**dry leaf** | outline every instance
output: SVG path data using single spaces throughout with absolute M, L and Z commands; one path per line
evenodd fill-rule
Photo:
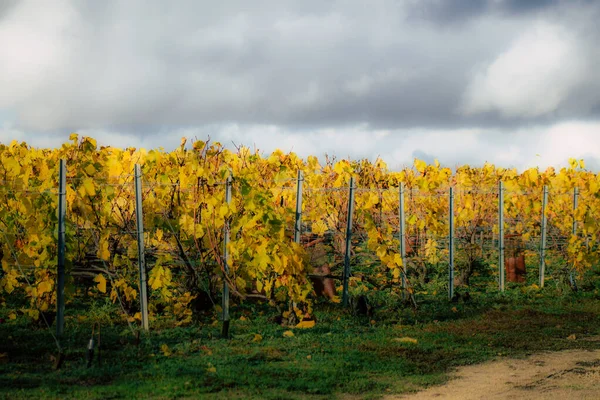
M 402 338 L 394 338 L 393 340 L 396 342 L 404 343 L 408 343 L 417 344 L 418 342 L 418 340 L 413 338 L 408 337 L 404 337 Z
M 167 344 L 162 344 L 160 348 L 164 356 L 168 357 L 173 354 L 172 353 Z
M 312 328 L 315 326 L 315 322 L 314 320 L 310 320 L 308 321 L 303 321 L 297 324 L 296 327 L 296 328 L 300 328 L 305 329 Z

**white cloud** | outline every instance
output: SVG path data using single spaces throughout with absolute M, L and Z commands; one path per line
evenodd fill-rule
M 95 137 L 100 146 L 131 147 L 151 149 L 162 147 L 168 151 L 178 147 L 181 138 L 205 140 L 209 137 L 230 149 L 242 145 L 266 154 L 278 149 L 287 152 L 292 151 L 305 158 L 311 154 L 323 159 L 326 153 L 337 158 L 366 159 L 374 160 L 380 156 L 392 170 L 397 170 L 412 165 L 414 158 L 438 159 L 442 165 L 453 168 L 465 164 L 478 166 L 488 161 L 498 166 L 522 170 L 534 167 L 544 169 L 550 166 L 558 167 L 567 166 L 569 158 L 585 159 L 589 169 L 600 173 L 600 123 L 574 121 L 545 127 L 539 126 L 524 128 L 512 132 L 493 129 L 442 129 L 438 130 L 410 129 L 384 130 L 372 129 L 365 125 L 352 126 L 340 129 L 318 129 L 310 131 L 290 131 L 284 127 L 273 125 L 241 125 L 237 124 L 173 130 L 166 130 L 156 135 L 143 135 L 120 131 L 102 130 L 79 130 L 79 135 Z M 0 143 L 9 143 L 13 140 L 24 141 L 33 146 L 50 148 L 57 147 L 68 140 L 68 133 L 63 136 L 39 134 L 35 135 L 27 134 L 5 123 L 0 129 Z
M 475 76 L 465 93 L 462 109 L 467 115 L 490 111 L 499 111 L 504 117 L 535 117 L 551 113 L 557 110 L 576 87 L 583 83 L 586 75 L 587 62 L 585 54 L 572 33 L 561 26 L 541 21 L 536 23 L 519 37 L 506 52 L 501 54 L 482 72 Z
M 42 7 L 38 1 L 24 1 L 18 2 L 16 8 L 0 25 L 0 92 L 0 108 L 8 108 L 14 106 L 21 106 L 24 101 L 28 100 L 45 87 L 46 81 L 55 77 L 63 67 L 63 61 L 69 57 L 68 50 L 66 46 L 69 26 L 73 19 L 74 13 L 68 2 L 63 0 L 59 0 L 46 3 Z
M 583 158 L 592 161 L 596 164 L 600 161 L 600 123 L 566 122 L 551 127 L 541 135 L 539 155 L 540 153 L 540 158 L 538 162 L 547 165 L 565 165 L 569 158 Z M 534 166 L 533 162 L 529 160 L 529 165 Z

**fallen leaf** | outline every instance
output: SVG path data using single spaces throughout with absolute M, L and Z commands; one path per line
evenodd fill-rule
M 208 365 L 206 369 L 207 372 L 212 373 L 216 373 L 217 371 L 215 366 L 214 366 L 210 363 L 208 363 Z
M 262 335 L 258 334 L 255 334 L 253 339 L 252 342 L 261 342 L 263 338 Z
M 315 322 L 314 320 L 311 320 L 307 321 L 303 321 L 297 324 L 296 327 L 297 328 L 305 329 L 312 328 L 315 326 Z
M 567 340 L 571 340 L 573 341 L 577 339 L 576 335 L 574 334 L 573 334 L 569 336 L 568 335 Z
M 294 333 L 290 330 L 283 332 L 283 337 L 293 337 L 294 335 Z
M 168 357 L 173 354 L 172 353 L 167 344 L 162 344 L 160 348 L 164 356 Z
M 418 342 L 418 340 L 413 338 L 408 337 L 404 337 L 402 338 L 396 338 L 392 339 L 396 342 L 403 343 L 408 343 L 417 344 Z

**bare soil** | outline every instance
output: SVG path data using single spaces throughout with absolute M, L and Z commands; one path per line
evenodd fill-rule
M 600 399 L 600 350 L 569 350 L 567 351 L 535 354 L 525 359 L 503 359 L 479 365 L 461 367 L 451 374 L 451 380 L 442 386 L 436 386 L 415 394 L 384 397 L 388 400 L 403 399 L 544 399 Z

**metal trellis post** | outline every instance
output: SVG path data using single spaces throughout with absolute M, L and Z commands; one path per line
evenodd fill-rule
M 499 239 L 498 243 L 499 257 L 499 288 L 501 292 L 504 292 L 505 286 L 505 275 L 504 260 L 505 256 L 504 229 L 504 186 L 502 181 L 500 181 L 498 190 L 499 192 L 498 214 L 499 216 Z
M 296 207 L 295 225 L 294 234 L 294 241 L 299 244 L 301 240 L 301 234 L 302 212 L 302 204 L 303 174 L 301 170 L 298 171 L 297 184 Z
M 450 186 L 449 197 L 449 294 L 449 299 L 452 299 L 454 296 L 454 234 L 454 188 Z
M 58 205 L 58 252 L 57 275 L 57 307 L 56 322 L 57 320 L 56 331 L 57 337 L 63 336 L 64 328 L 64 318 L 65 304 L 64 297 L 65 275 L 65 229 L 66 207 L 66 161 L 61 158 L 59 166 L 59 182 Z
M 222 316 L 223 320 L 222 335 L 223 338 L 229 338 L 229 327 L 230 323 L 229 306 L 230 299 L 229 288 L 226 277 L 224 277 L 222 304 Z M 226 220 L 224 226 L 223 258 L 224 270 L 226 276 L 229 272 L 229 253 L 228 249 L 230 237 L 230 231 L 229 220 Z M 228 176 L 226 182 L 226 194 L 225 199 L 228 206 L 231 202 L 231 189 L 232 181 L 231 176 Z
M 405 190 L 404 183 L 400 183 L 399 202 L 399 216 L 400 238 L 400 249 L 402 264 L 402 289 L 403 287 L 402 296 L 403 300 L 406 300 L 407 285 L 406 266 L 406 234 L 405 211 Z
M 540 288 L 544 287 L 545 279 L 545 260 L 546 252 L 547 230 L 547 218 L 546 211 L 548 200 L 548 187 L 544 186 L 543 190 L 542 213 L 541 239 L 540 252 L 539 282 Z
M 345 260 L 344 264 L 343 285 L 343 305 L 344 307 L 348 306 L 349 301 L 348 294 L 348 288 L 350 273 L 350 266 L 351 244 L 352 228 L 352 224 L 354 205 L 354 177 L 350 177 L 350 182 L 347 219 L 346 237 L 345 244 Z
M 135 164 L 135 181 L 136 213 L 137 232 L 138 252 L 138 260 L 140 279 L 140 301 L 142 326 L 145 331 L 149 331 L 148 308 L 147 283 L 145 257 L 144 234 L 142 199 L 142 176 L 140 164 Z
M 578 207 L 579 193 L 579 189 L 574 187 L 573 200 L 573 214 L 572 235 L 577 237 L 577 222 L 575 214 Z M 573 290 L 577 291 L 578 290 L 575 276 L 575 272 L 571 269 L 569 276 L 570 283 Z

